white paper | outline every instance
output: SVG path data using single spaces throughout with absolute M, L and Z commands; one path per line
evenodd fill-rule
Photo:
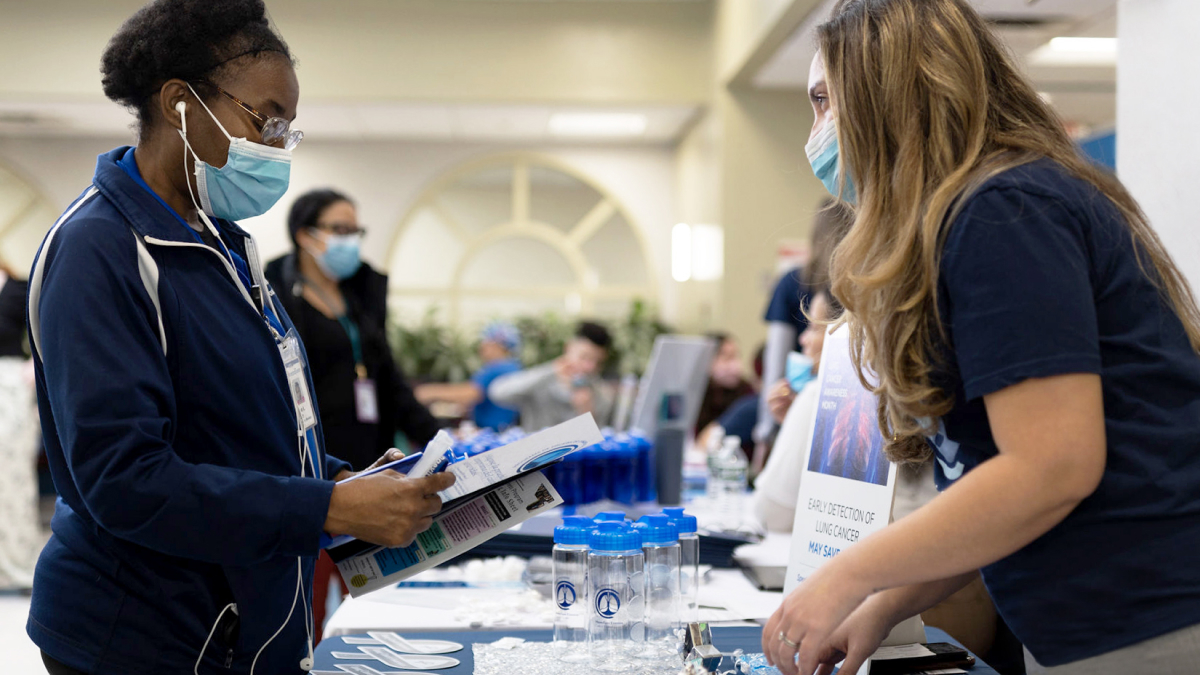
M 906 644 L 904 645 L 882 646 L 871 656 L 871 660 L 876 661 L 916 658 L 926 657 L 935 655 L 935 653 L 922 644 Z
M 603 437 L 590 413 L 586 413 L 571 420 L 530 435 L 513 443 L 502 446 L 449 465 L 446 470 L 456 475 L 456 483 L 439 494 L 443 500 L 448 501 L 473 493 L 513 476 L 535 469 L 541 468 L 571 453 L 603 441 Z

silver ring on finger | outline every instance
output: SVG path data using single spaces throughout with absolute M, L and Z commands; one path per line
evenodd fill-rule
M 784 632 L 780 631 L 778 635 L 779 640 L 786 645 L 792 649 L 798 651 L 800 645 L 796 642 L 790 640 Z

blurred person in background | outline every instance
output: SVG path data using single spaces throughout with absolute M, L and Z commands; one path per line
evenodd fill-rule
M 829 264 L 834 250 L 853 224 L 853 210 L 843 202 L 827 199 L 821 205 L 814 219 L 811 236 L 811 258 L 806 266 L 788 271 L 778 281 L 764 316 L 768 328 L 763 363 L 763 395 L 760 400 L 753 432 L 754 451 L 753 466 L 760 468 L 765 464 L 771 446 L 768 442 L 777 425 L 768 403 L 769 394 L 783 379 L 787 354 L 792 351 L 800 334 L 806 330 L 809 322 L 802 309 L 809 301 L 811 290 L 829 285 Z
M 415 391 L 417 399 L 427 406 L 435 402 L 448 402 L 470 411 L 471 419 L 477 427 L 502 430 L 516 424 L 518 413 L 515 409 L 504 407 L 494 402 L 488 395 L 488 389 L 491 383 L 500 377 L 520 370 L 522 365 L 518 359 L 521 347 L 521 336 L 514 325 L 504 322 L 493 322 L 484 328 L 480 336 L 478 353 L 483 365 L 472 376 L 471 381 L 460 383 L 434 383 L 419 385 Z
M 739 399 L 755 393 L 754 385 L 743 376 L 744 371 L 738 341 L 728 334 L 720 331 L 707 334 L 717 345 L 716 353 L 711 364 L 708 385 L 699 410 L 695 428 L 701 431 L 715 421 Z
M 0 467 L 4 467 L 0 474 L 0 590 L 32 588 L 34 567 L 41 544 L 36 465 L 39 446 L 39 433 L 32 365 L 25 353 L 25 305 L 28 283 L 16 278 L 10 269 L 0 262 Z
M 827 288 L 821 288 L 812 295 L 807 314 L 811 321 L 799 338 L 802 354 L 812 360 L 811 370 L 801 376 L 782 380 L 781 384 L 787 391 L 775 390 L 770 394 L 771 413 L 780 428 L 765 466 L 756 479 L 753 496 L 755 514 L 767 530 L 781 532 L 792 532 L 806 449 L 811 434 L 820 392 L 818 377 L 822 352 L 829 323 L 841 312 L 840 307 L 832 297 Z
M 565 345 L 563 355 L 552 361 L 527 369 L 505 375 L 494 380 L 488 388 L 488 395 L 495 404 L 519 410 L 520 426 L 531 432 L 561 423 L 584 413 L 591 413 L 598 425 L 603 426 L 609 422 L 613 407 L 613 395 L 600 377 L 612 340 L 608 330 L 600 324 L 586 321 L 579 324 L 573 338 Z
M 356 207 L 349 197 L 330 189 L 315 189 L 296 198 L 288 214 L 288 228 L 294 251 L 267 264 L 266 274 L 305 343 L 311 365 L 316 397 L 329 446 L 338 449 L 341 458 L 360 471 L 395 444 L 396 432 L 402 433 L 414 449 L 421 450 L 440 428 L 438 422 L 416 398 L 394 359 L 386 337 L 388 278 L 361 259 L 360 246 L 366 230 L 359 224 Z
M 356 207 L 346 195 L 330 189 L 315 189 L 296 198 L 288 214 L 288 228 L 294 251 L 268 263 L 265 273 L 306 347 L 317 405 L 326 441 L 356 472 L 365 469 L 395 444 L 397 431 L 403 434 L 414 449 L 421 450 L 440 428 L 436 419 L 418 402 L 394 360 L 386 336 L 387 312 L 387 277 L 361 260 L 360 246 L 365 230 L 359 225 Z M 322 551 L 317 562 L 313 584 L 314 641 L 321 641 L 330 581 L 336 579 L 343 595 L 348 591 L 330 557 Z

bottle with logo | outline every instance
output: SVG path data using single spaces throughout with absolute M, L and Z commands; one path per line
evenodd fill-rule
M 556 657 L 560 660 L 570 662 L 583 662 L 587 661 L 588 621 L 587 578 L 588 536 L 595 524 L 585 516 L 565 516 L 562 524 L 554 529 L 553 566 L 553 597 L 556 607 L 553 641 Z
M 645 647 L 638 654 L 644 658 L 656 659 L 678 654 L 680 641 L 676 633 L 680 624 L 680 546 L 677 527 L 666 514 L 654 514 L 641 517 L 635 526 L 641 531 L 644 560 L 645 600 L 644 631 Z
M 699 537 L 696 517 L 685 513 L 683 507 L 663 508 L 663 513 L 678 527 L 680 550 L 680 587 L 682 620 L 685 624 L 698 621 L 699 551 Z
M 643 556 L 641 534 L 626 523 L 613 521 L 601 521 L 589 535 L 588 567 L 589 639 L 588 648 L 591 668 L 603 671 L 626 671 L 630 666 L 629 655 L 642 647 L 644 605 Z

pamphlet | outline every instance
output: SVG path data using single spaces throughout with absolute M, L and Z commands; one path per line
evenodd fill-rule
M 422 467 L 440 466 L 456 475 L 456 484 L 438 494 L 443 500 L 443 510 L 435 517 L 433 525 L 407 547 L 387 548 L 345 536 L 333 538 L 326 547 L 354 597 L 391 585 L 461 554 L 496 536 L 502 532 L 562 503 L 562 499 L 540 469 L 575 451 L 602 442 L 603 437 L 590 414 L 584 414 L 566 422 L 533 434 L 515 442 L 451 463 L 441 461 L 450 448 L 443 439 L 435 438 L 420 457 L 414 455 L 384 467 L 403 472 L 416 471 Z
M 506 482 L 435 517 L 432 526 L 407 547 L 387 548 L 376 545 L 343 557 L 342 550 L 352 548 L 353 544 L 329 550 L 353 598 L 389 586 L 457 556 L 494 537 L 503 531 L 561 503 L 563 499 L 539 470 Z

